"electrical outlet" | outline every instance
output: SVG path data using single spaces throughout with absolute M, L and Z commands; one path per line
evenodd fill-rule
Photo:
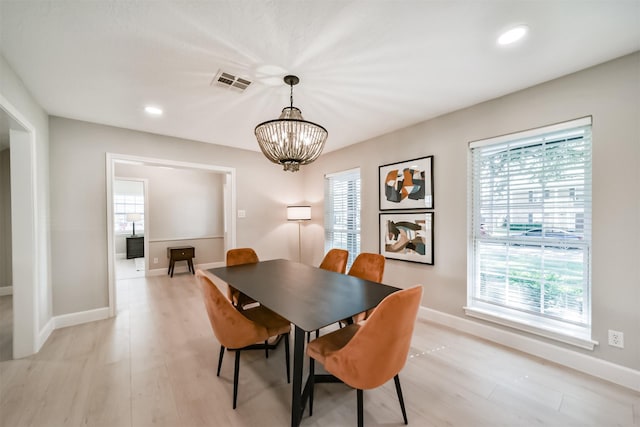
M 620 348 L 624 348 L 624 333 L 619 331 L 609 330 L 608 333 L 608 345 Z
M 156 257 L 153 258 L 153 263 L 156 264 L 158 263 L 158 258 Z
M 245 218 L 246 216 L 246 211 L 244 210 L 238 210 L 237 213 L 237 217 L 240 218 Z

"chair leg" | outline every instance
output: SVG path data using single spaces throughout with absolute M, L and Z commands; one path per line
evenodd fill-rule
M 285 345 L 285 359 L 286 365 L 287 379 L 287 383 L 290 383 L 290 341 L 289 343 L 290 334 L 288 333 L 284 335 Z
M 363 390 L 361 389 L 357 389 L 357 411 L 358 423 L 358 427 L 362 427 L 364 426 L 363 415 Z
M 265 343 L 265 355 L 268 360 L 269 355 L 268 352 L 268 340 L 269 339 L 265 340 L 264 345 Z
M 235 411 L 236 407 L 237 400 L 238 384 L 239 373 L 240 361 L 240 350 L 236 350 L 235 358 L 234 377 L 233 403 L 233 408 Z
M 221 345 L 219 356 L 217 372 L 217 376 L 219 377 L 222 363 L 225 350 L 225 347 Z
M 404 403 L 401 387 L 399 377 L 397 374 L 394 378 L 395 386 L 396 386 L 396 390 L 400 404 L 404 420 L 404 424 L 407 425 L 408 421 Z
M 310 388 L 309 397 L 309 416 L 312 416 L 313 408 L 314 391 L 314 387 L 315 381 L 314 380 L 315 360 L 312 358 L 310 358 L 309 371 L 309 380 L 308 378 Z

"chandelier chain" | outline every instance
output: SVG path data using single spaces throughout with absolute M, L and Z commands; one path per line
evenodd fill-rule
M 290 108 L 293 108 L 293 83 L 290 83 Z

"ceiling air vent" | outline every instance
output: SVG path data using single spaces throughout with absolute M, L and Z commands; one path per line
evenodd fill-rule
M 219 70 L 212 81 L 210 85 L 225 88 L 229 88 L 238 91 L 243 92 L 252 82 L 247 79 L 240 77 L 230 73 Z

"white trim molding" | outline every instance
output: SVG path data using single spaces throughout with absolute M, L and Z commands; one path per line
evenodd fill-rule
M 565 348 L 544 342 L 519 334 L 424 307 L 421 307 L 418 315 L 419 319 L 429 321 L 455 329 L 526 353 L 614 383 L 640 392 L 640 371 L 619 365 Z
M 193 266 L 196 269 L 206 270 L 207 269 L 221 267 L 225 266 L 225 262 L 212 262 L 210 263 L 197 264 Z M 149 270 L 147 276 L 160 276 L 167 275 L 168 268 L 159 268 L 155 269 Z M 174 274 L 181 273 L 185 273 L 189 272 L 188 266 L 179 266 L 174 268 Z
M 534 319 L 539 322 L 536 325 L 527 323 L 523 323 L 521 319 L 510 318 L 507 312 L 502 316 L 496 314 L 497 310 L 491 311 L 487 310 L 483 310 L 477 307 L 464 307 L 465 313 L 468 316 L 495 323 L 508 327 L 544 337 L 588 350 L 593 351 L 598 342 L 587 337 L 578 337 L 579 328 L 572 329 L 570 325 L 566 325 L 564 330 L 556 325 L 555 327 L 551 326 L 544 328 L 538 325 L 544 324 L 544 319 Z
M 54 318 L 54 329 L 58 329 L 62 328 L 105 319 L 109 318 L 109 307 L 95 309 L 81 312 L 72 313 L 56 316 Z
M 38 340 L 37 344 L 37 348 L 39 349 L 44 345 L 51 334 L 55 328 L 55 320 L 54 318 L 50 318 L 48 322 L 46 324 L 39 332 L 37 339 Z
M 176 241 L 189 240 L 199 240 L 220 239 L 224 239 L 224 235 L 212 235 L 210 236 L 191 237 L 173 238 L 157 238 L 149 239 L 149 243 L 164 242 Z

